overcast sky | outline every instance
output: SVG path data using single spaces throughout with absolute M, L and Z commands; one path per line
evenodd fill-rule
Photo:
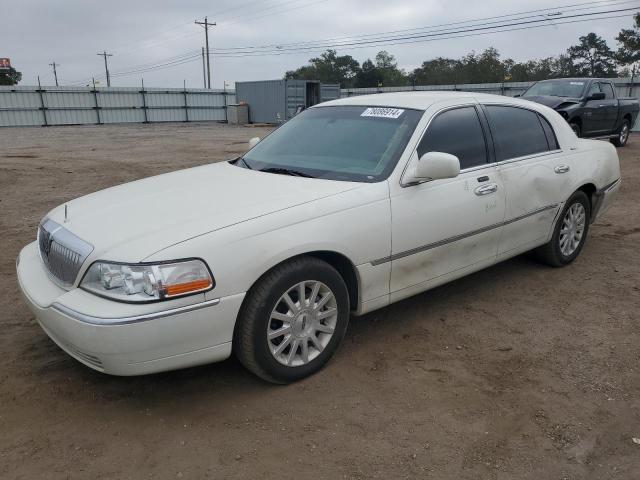
M 104 50 L 115 55 L 109 58 L 113 86 L 138 86 L 142 76 L 147 86 L 179 87 L 185 81 L 189 87 L 202 87 L 202 64 L 199 58 L 167 68 L 124 76 L 114 75 L 142 65 L 154 65 L 172 57 L 198 51 L 204 44 L 204 30 L 192 22 L 207 15 L 219 25 L 210 29 L 210 43 L 215 49 L 303 42 L 416 28 L 555 7 L 564 14 L 582 13 L 565 6 L 583 3 L 579 0 L 521 0 L 517 2 L 504 0 L 486 0 L 479 2 L 460 0 L 185 0 L 111 0 L 102 2 L 82 0 L 47 1 L 43 0 L 0 0 L 2 23 L 0 30 L 0 57 L 10 57 L 14 67 L 23 73 L 22 85 L 35 84 L 39 74 L 43 84 L 53 85 L 53 76 L 49 62 L 59 62 L 58 74 L 61 84 L 76 82 L 104 74 L 103 59 L 95 54 Z M 396 56 L 400 67 L 410 70 L 420 65 L 422 61 L 439 56 L 458 57 L 493 46 L 505 57 L 521 60 L 557 55 L 576 43 L 578 37 L 592 31 L 604 37 L 613 49 L 616 45 L 614 39 L 620 29 L 632 25 L 632 12 L 624 12 L 628 17 L 553 26 L 542 28 L 419 43 L 361 48 L 346 47 L 338 48 L 338 54 L 349 54 L 362 62 L 384 48 Z M 324 48 L 302 52 L 235 58 L 212 57 L 213 86 L 220 89 L 226 80 L 232 88 L 235 81 L 281 78 L 285 71 L 301 66 Z M 601 10 L 640 7 L 640 1 L 632 2 L 597 2 Z

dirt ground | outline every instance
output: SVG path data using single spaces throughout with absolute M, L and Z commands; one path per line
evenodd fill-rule
M 619 150 L 624 181 L 618 202 L 593 228 L 580 258 L 568 268 L 552 269 L 522 256 L 366 316 L 353 318 L 342 349 L 324 371 L 304 381 L 287 387 L 268 385 L 246 372 L 234 358 L 219 364 L 151 376 L 123 379 L 94 372 L 64 354 L 43 333 L 18 295 L 14 262 L 20 248 L 34 239 L 38 222 L 50 208 L 85 193 L 146 176 L 227 158 L 243 151 L 248 138 L 265 134 L 266 129 L 207 124 L 153 125 L 0 129 L 0 479 L 294 478 L 309 479 L 363 478 L 494 479 L 640 479 L 640 426 L 640 136 L 633 136 L 628 147 Z

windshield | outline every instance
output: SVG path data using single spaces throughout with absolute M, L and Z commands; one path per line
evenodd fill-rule
M 388 177 L 406 146 L 423 112 L 417 110 L 381 107 L 351 106 L 317 107 L 304 111 L 276 130 L 259 143 L 242 158 L 249 168 L 284 173 L 283 169 L 307 176 L 327 179 L 370 182 L 380 181 Z
M 524 93 L 523 97 L 538 96 L 557 96 L 562 97 L 581 98 L 586 82 L 582 81 L 562 80 L 553 80 L 551 81 L 545 81 L 537 83 L 532 86 Z

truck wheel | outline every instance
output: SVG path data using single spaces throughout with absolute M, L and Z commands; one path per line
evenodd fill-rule
M 581 128 L 579 124 L 573 122 L 569 124 L 571 128 L 579 139 L 581 136 Z
M 276 267 L 264 276 L 249 292 L 240 313 L 234 336 L 233 348 L 236 356 L 245 367 L 266 381 L 283 384 L 290 383 L 308 376 L 320 370 L 335 353 L 345 334 L 350 314 L 348 290 L 340 274 L 328 263 L 312 257 L 299 257 Z
M 535 252 L 541 261 L 553 267 L 562 267 L 572 262 L 579 254 L 583 247 L 586 240 L 589 228 L 590 204 L 588 197 L 583 191 L 578 190 L 569 198 L 557 220 L 551 240 L 546 244 L 536 249 Z
M 619 131 L 617 136 L 611 140 L 613 144 L 617 147 L 624 147 L 628 141 L 630 130 L 630 123 L 628 120 L 624 120 L 622 125 Z

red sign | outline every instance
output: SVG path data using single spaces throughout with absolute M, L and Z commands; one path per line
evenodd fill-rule
M 8 58 L 0 58 L 0 69 L 7 69 L 11 68 L 10 59 Z

